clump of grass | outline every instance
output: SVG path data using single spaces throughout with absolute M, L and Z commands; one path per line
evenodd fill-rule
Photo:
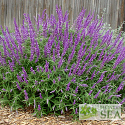
M 9 105 L 13 111 L 14 110 L 19 108 L 23 108 L 30 105 L 34 106 L 34 113 L 39 117 L 42 115 L 48 115 L 49 113 L 53 113 L 56 115 L 64 114 L 68 111 L 72 111 L 71 115 L 78 120 L 78 112 L 79 104 L 117 104 L 119 103 L 123 105 L 125 101 L 124 85 L 125 75 L 125 65 L 124 60 L 125 56 L 125 46 L 123 46 L 124 39 L 119 34 L 114 40 L 111 30 L 105 31 L 103 25 L 104 27 L 103 19 L 97 18 L 93 20 L 93 15 L 89 14 L 86 18 L 83 19 L 85 13 L 85 9 L 82 10 L 73 26 L 74 30 L 70 29 L 70 24 L 68 20 L 68 16 L 67 11 L 63 17 L 62 13 L 61 8 L 56 7 L 56 11 L 58 16 L 58 21 L 52 14 L 51 17 L 44 20 L 45 10 L 43 13 L 42 18 L 40 15 L 37 22 L 35 26 L 33 26 L 28 14 L 24 14 L 25 20 L 20 28 L 17 25 L 14 19 L 15 29 L 15 33 L 10 33 L 8 29 L 4 30 L 2 28 L 2 46 L 0 52 L 0 98 L 2 106 Z

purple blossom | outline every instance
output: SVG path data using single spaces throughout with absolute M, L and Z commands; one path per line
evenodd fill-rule
M 90 96 L 93 90 L 90 90 L 89 95 Z
M 120 95 L 112 95 L 108 98 L 109 100 L 112 96 L 121 97 L 122 94 L 118 94 Z
M 91 79 L 92 81 L 94 76 L 95 78 L 95 71 L 96 71 L 95 69 L 91 77 Z
M 73 94 L 71 95 L 75 96 L 77 95 Z
M 13 68 L 14 67 L 10 61 L 11 60 L 8 60 L 10 68 L 12 72 L 14 71 Z
M 55 84 L 55 79 L 53 79 L 53 84 Z
M 98 76 L 98 73 L 101 71 L 98 71 L 97 74 Z
M 11 89 L 10 91 L 11 93 L 13 89 Z
M 94 83 L 92 87 L 90 88 L 95 88 L 95 85 L 98 83 Z
M 60 68 L 63 62 L 63 57 L 61 57 L 60 61 L 58 63 L 58 68 Z
M 76 79 L 75 81 L 75 77 L 70 81 L 73 81 L 75 84 Z
M 113 71 L 113 74 L 109 80 L 105 82 L 109 82 L 115 78 L 114 73 Z
M 68 64 L 69 64 L 73 57 L 75 53 L 75 48 L 77 47 L 74 46 L 71 54 L 69 55 L 68 60 Z
M 122 104 L 125 102 L 125 98 L 119 103 Z
M 40 111 L 41 110 L 40 103 L 38 106 L 38 111 Z
M 54 111 L 55 107 L 55 105 L 53 108 Z
M 74 102 L 77 100 L 74 100 L 73 105 L 77 104 Z
M 86 68 L 87 64 L 87 63 L 82 67 L 84 68 L 80 71 L 79 76 L 82 75 Z
M 28 93 L 27 95 L 26 90 L 24 90 L 25 98 L 25 100 L 28 100 Z
M 106 48 L 103 48 L 101 53 L 100 53 L 98 61 L 99 59 L 100 61 L 104 53 L 104 49 Z
M 63 90 L 61 89 L 62 94 L 63 92 Z
M 52 73 L 51 69 L 50 72 L 51 73 Z
M 121 89 L 123 89 L 123 88 L 125 84 L 124 83 L 123 84 L 124 80 L 119 86 L 116 91 L 117 94 Z
M 73 71 L 74 76 L 79 66 L 79 64 L 81 60 L 82 59 L 78 60 L 78 61 L 75 68 L 74 67 Z
M 61 79 L 60 75 L 58 78 L 58 81 L 62 80 Z
M 17 83 L 17 87 L 20 91 L 21 89 L 18 83 L 16 82 Z
M 61 114 L 63 114 L 63 108 L 61 111 Z
M 27 77 L 28 77 L 28 76 L 24 68 L 25 67 L 22 67 L 24 75 Z
M 88 87 L 88 85 L 86 84 L 82 84 L 78 83 L 79 85 L 84 87 Z
M 53 66 L 53 70 L 55 71 L 55 66 Z
M 37 67 L 37 71 L 40 72 L 39 70 L 39 66 L 35 66 Z
M 88 60 L 91 54 L 91 52 L 89 52 L 89 53 L 86 57 L 84 61 Z
M 108 58 L 107 58 L 106 54 L 107 56 L 107 51 L 104 56 L 103 60 L 101 64 L 100 69 L 103 69 L 101 68 L 105 65 L 104 64 Z
M 3 81 L 5 79 L 4 74 L 3 72 Z
M 110 92 L 112 89 L 112 88 L 108 91 L 109 94 Z
M 28 79 L 27 81 L 25 74 L 24 76 L 24 80 L 28 85 Z
M 67 85 L 66 91 L 69 91 L 70 87 L 70 81 Z
M 42 72 L 43 72 L 43 68 L 40 66 Z
M 54 93 L 56 91 L 54 90 L 49 93 Z
M 48 75 L 48 80 L 50 77 L 48 73 Z
M 36 41 L 36 52 L 37 58 L 35 62 L 36 63 L 37 62 L 40 55 L 40 53 L 39 46 L 37 40 Z
M 67 107 L 65 107 L 66 111 L 68 111 Z
M 77 111 L 77 107 L 75 113 L 75 114 L 79 113 Z
M 36 74 L 32 67 L 31 66 L 30 71 L 34 73 L 32 74 Z
M 2 90 L 5 91 L 7 90 L 3 88 Z
M 48 64 L 46 59 L 45 71 L 46 72 L 47 72 L 49 71 L 48 67 L 49 69 L 49 61 Z
M 78 87 L 80 86 L 77 86 L 75 90 L 75 93 L 78 93 Z
M 93 67 L 98 67 L 95 65 L 91 67 L 90 67 L 88 71 L 86 72 L 89 73 L 90 71 Z
M 109 86 L 108 85 L 103 93 L 104 95 L 108 90 Z
M 41 100 L 43 97 L 42 97 L 40 92 L 40 96 Z
M 96 82 L 98 83 L 102 81 L 103 81 L 104 73 L 108 71 L 104 71 L 101 75 L 98 81 Z
M 100 89 L 97 94 L 96 94 L 94 98 L 97 98 L 99 94 L 101 91 Z
M 35 80 L 35 86 L 38 85 L 38 81 Z

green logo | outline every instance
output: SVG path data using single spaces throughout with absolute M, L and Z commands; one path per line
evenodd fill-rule
M 82 105 L 80 113 L 81 119 L 87 119 L 94 116 L 97 116 L 97 109 L 96 108 L 85 105 L 84 104 L 84 108 Z
M 121 120 L 121 103 L 120 105 L 118 104 L 79 104 L 79 120 Z

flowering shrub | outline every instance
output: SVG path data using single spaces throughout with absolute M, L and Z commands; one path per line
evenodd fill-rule
M 124 61 L 125 57 L 125 46 L 123 45 L 124 39 L 119 35 L 114 39 L 112 30 L 107 30 L 103 27 L 104 23 L 102 18 L 93 19 L 94 14 L 89 14 L 85 19 L 84 16 L 86 10 L 82 10 L 73 26 L 74 30 L 70 28 L 70 24 L 68 19 L 68 15 L 67 11 L 63 17 L 61 8 L 56 7 L 56 11 L 58 16 L 58 20 L 57 21 L 53 15 L 49 18 L 46 13 L 46 21 L 45 18 L 45 12 L 44 10 L 42 16 L 39 15 L 34 27 L 32 23 L 28 14 L 24 14 L 25 20 L 20 28 L 17 25 L 14 19 L 15 28 L 15 32 L 10 33 L 7 27 L 5 31 L 1 26 L 1 28 L 3 37 L 0 37 L 2 42 L 2 46 L 0 52 L 0 100 L 2 105 L 6 105 L 8 104 L 11 108 L 13 110 L 24 107 L 30 105 L 34 106 L 34 112 L 37 116 L 46 115 L 52 112 L 57 115 L 63 114 L 67 111 L 72 111 L 71 115 L 78 119 L 78 112 L 79 104 L 85 104 L 83 103 L 92 104 L 117 104 L 119 103 L 123 105 L 125 101 L 124 85 L 125 77 L 125 65 Z

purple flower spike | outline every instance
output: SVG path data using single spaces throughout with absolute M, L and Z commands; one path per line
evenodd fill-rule
M 91 94 L 93 90 L 90 90 L 89 94 L 91 97 Z
M 48 75 L 48 80 L 50 77 L 48 73 Z
M 123 104 L 125 101 L 125 97 L 121 102 L 120 104 Z
M 4 88 L 1 90 L 6 91 Z
M 66 106 L 66 111 L 68 111 L 67 107 Z
M 32 67 L 31 66 L 30 71 L 34 73 L 32 74 L 36 74 Z
M 61 89 L 62 94 L 63 92 L 63 90 Z
M 56 91 L 54 90 L 49 93 L 54 93 Z
M 63 110 L 61 110 L 61 114 L 63 114 Z
M 75 84 L 76 79 L 75 81 L 75 77 L 70 81 L 73 81 Z
M 55 66 L 53 66 L 53 70 L 55 71 Z
M 82 84 L 78 83 L 79 85 L 84 87 L 88 87 L 88 85 L 86 84 Z
M 75 96 L 77 95 L 73 94 L 71 95 Z
M 22 67 L 24 75 L 27 77 L 28 77 L 28 76 L 24 68 L 25 67 Z
M 49 71 L 48 67 L 49 69 L 49 61 L 48 64 L 46 60 L 45 71 L 48 72 Z
M 25 100 L 28 100 L 28 93 L 27 95 L 26 90 L 24 90 L 25 98 Z
M 51 73 L 52 73 L 51 69 L 50 72 Z
M 78 87 L 80 86 L 77 86 L 75 90 L 75 93 L 78 93 Z
M 37 67 L 37 71 L 40 72 L 39 69 L 39 68 L 40 67 L 36 66 Z
M 40 92 L 40 96 L 41 100 L 43 97 L 42 97 Z
M 74 100 L 73 105 L 77 104 L 74 102 L 77 100 Z
M 42 72 L 43 72 L 43 68 L 40 66 Z
M 99 92 L 95 95 L 94 99 L 95 97 L 96 99 L 101 91 L 100 89 Z
M 3 79 L 5 79 L 4 74 L 3 72 Z
M 55 79 L 53 79 L 53 84 L 55 84 Z
M 40 111 L 41 110 L 40 103 L 38 106 L 38 111 Z
M 70 81 L 67 85 L 66 91 L 69 91 L 70 87 Z
M 123 88 L 125 84 L 124 82 L 123 84 L 124 80 L 119 86 L 116 91 L 117 94 L 122 88 L 123 90 Z
M 20 91 L 21 89 L 18 83 L 16 82 L 17 83 L 17 87 Z
M 55 105 L 53 108 L 54 111 L 55 107 Z
M 77 107 L 75 113 L 75 114 L 79 113 L 77 111 Z

